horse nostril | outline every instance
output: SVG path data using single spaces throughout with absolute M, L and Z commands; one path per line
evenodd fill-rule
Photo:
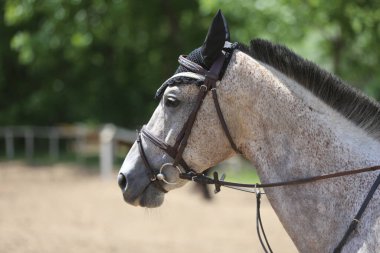
M 126 187 L 127 181 L 125 176 L 121 173 L 118 176 L 118 182 L 119 186 L 124 193 Z

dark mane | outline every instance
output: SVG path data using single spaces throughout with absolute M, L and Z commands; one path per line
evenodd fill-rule
M 257 60 L 273 67 L 309 90 L 318 97 L 345 117 L 366 131 L 380 141 L 380 104 L 373 99 L 369 98 L 361 92 L 346 84 L 336 76 L 322 69 L 315 64 L 297 55 L 292 51 L 284 46 L 273 44 L 268 41 L 260 39 L 252 40 L 249 47 L 241 44 L 236 48 L 248 54 Z

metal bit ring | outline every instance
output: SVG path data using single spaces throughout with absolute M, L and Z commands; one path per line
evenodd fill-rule
M 174 185 L 178 183 L 178 180 L 174 181 L 176 182 L 171 182 L 165 179 L 165 174 L 164 176 L 163 172 L 165 168 L 171 166 L 169 167 L 173 167 L 177 169 L 180 175 L 182 173 L 181 168 L 180 170 L 179 166 L 175 166 L 171 163 L 166 163 L 162 165 L 159 171 L 159 172 L 156 177 L 158 180 L 162 181 L 167 184 L 172 185 Z M 179 180 L 179 177 L 178 178 Z

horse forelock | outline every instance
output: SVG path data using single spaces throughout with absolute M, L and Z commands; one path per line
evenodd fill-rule
M 249 55 L 255 59 L 268 65 L 276 69 L 306 88 L 332 108 L 372 136 L 376 139 L 380 141 L 380 103 L 368 97 L 358 90 L 348 85 L 336 76 L 321 68 L 312 62 L 302 58 L 286 47 L 281 45 L 277 45 L 265 40 L 259 39 L 251 40 L 250 46 L 239 43 L 237 49 Z

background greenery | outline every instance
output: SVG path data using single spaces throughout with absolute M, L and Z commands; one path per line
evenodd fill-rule
M 248 43 L 252 38 L 261 37 L 286 45 L 304 57 L 312 60 L 379 100 L 380 96 L 380 52 L 379 48 L 380 34 L 380 0 L 256 0 L 192 0 L 186 1 L 166 0 L 4 0 L 0 2 L 0 125 L 21 124 L 48 125 L 79 122 L 94 124 L 109 122 L 125 127 L 134 128 L 148 120 L 156 104 L 152 96 L 163 80 L 170 76 L 176 68 L 178 55 L 190 51 L 202 43 L 212 17 L 218 8 L 222 9 L 229 22 L 233 41 Z

